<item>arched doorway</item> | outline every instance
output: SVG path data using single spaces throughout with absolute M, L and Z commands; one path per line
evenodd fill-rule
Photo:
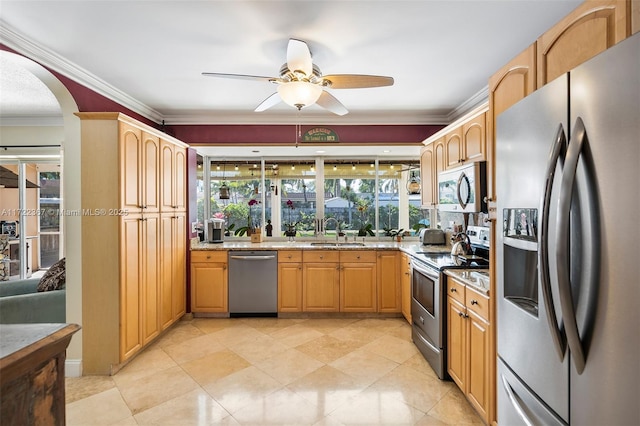
M 59 105 L 62 127 L 60 134 L 60 162 L 62 174 L 62 194 L 63 203 L 60 207 L 62 227 L 60 244 L 64 247 L 64 254 L 66 258 L 66 322 L 82 325 L 82 282 L 81 219 L 80 215 L 65 214 L 65 212 L 81 211 L 80 189 L 81 185 L 80 120 L 74 115 L 78 110 L 77 104 L 66 87 L 49 71 L 39 64 L 25 57 L 11 52 L 0 50 L 0 64 L 13 67 L 34 77 L 49 90 Z M 82 334 L 80 330 L 73 338 L 67 350 L 66 372 L 67 376 L 79 376 L 82 372 Z M 31 149 L 31 155 L 35 155 L 32 148 L 17 149 L 13 152 L 22 152 Z M 3 150 L 0 154 L 7 156 L 8 150 Z M 9 78 L 3 71 L 0 78 Z M 26 141 L 23 145 L 38 145 Z M 47 152 L 44 147 L 40 154 Z M 28 92 L 23 96 L 29 96 Z

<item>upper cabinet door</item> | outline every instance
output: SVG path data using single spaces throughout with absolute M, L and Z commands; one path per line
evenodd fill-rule
M 160 180 L 161 208 L 162 212 L 181 211 L 186 210 L 186 149 L 173 143 L 161 139 L 161 163 Z
M 626 38 L 631 34 L 631 2 L 623 0 L 591 0 L 583 3 L 539 38 L 537 42 L 538 71 L 537 75 L 539 88 L 544 85 Z
M 491 76 L 489 80 L 489 111 L 487 121 L 487 135 L 488 141 L 487 145 L 488 177 L 488 198 L 495 202 L 495 177 L 494 172 L 495 156 L 495 129 L 496 117 L 501 113 L 536 90 L 536 47 L 535 43 L 528 47 Z
M 486 113 L 483 113 L 462 125 L 463 155 L 463 161 L 468 162 L 481 161 L 485 160 L 486 138 Z
M 165 140 L 161 140 L 161 166 L 160 175 L 161 207 L 161 211 L 175 211 L 173 195 L 173 181 L 175 173 L 175 168 L 174 151 L 175 145 Z
M 456 167 L 460 165 L 463 160 L 462 153 L 462 128 L 456 128 L 445 136 L 445 155 L 446 167 L 447 169 Z
M 119 130 L 119 157 L 120 167 L 122 172 L 120 176 L 120 208 L 131 213 L 136 213 L 141 211 L 142 206 L 140 169 L 142 160 L 140 147 L 141 139 L 141 130 L 125 123 L 120 123 Z
M 142 182 L 141 188 L 142 190 L 142 208 L 144 212 L 159 212 L 159 166 L 160 142 L 159 137 L 143 132 L 142 135 L 142 156 L 141 160 L 142 166 L 141 174 Z
M 435 168 L 433 152 L 433 144 L 430 144 L 422 148 L 420 160 L 421 170 L 421 203 L 424 208 L 432 208 L 437 202 L 435 194 L 436 194 L 435 185 Z
M 174 168 L 175 172 L 174 181 L 174 201 L 175 209 L 179 211 L 186 211 L 186 166 L 187 162 L 186 157 L 186 149 L 177 145 L 174 150 L 174 158 L 175 164 Z

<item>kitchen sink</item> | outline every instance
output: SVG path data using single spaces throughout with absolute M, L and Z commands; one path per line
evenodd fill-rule
M 365 243 L 359 242 L 313 242 L 309 244 L 312 246 L 337 247 L 347 247 L 352 246 L 350 247 L 361 246 L 365 246 Z

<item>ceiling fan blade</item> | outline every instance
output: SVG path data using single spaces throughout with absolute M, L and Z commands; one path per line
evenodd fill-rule
M 310 51 L 306 43 L 303 41 L 295 39 L 290 39 L 287 48 L 287 66 L 291 72 L 300 71 L 304 72 L 306 76 L 311 76 L 313 71 L 313 65 Z
M 248 75 L 237 74 L 221 73 L 203 72 L 202 75 L 204 76 L 226 78 L 237 79 L 250 80 L 254 80 L 270 82 L 281 80 L 279 78 L 275 77 L 260 76 Z
M 256 107 L 255 112 L 261 112 L 266 110 L 276 105 L 281 102 L 281 98 L 277 92 L 275 92 L 267 98 L 260 104 Z
M 322 77 L 327 86 L 333 89 L 369 88 L 374 87 L 379 87 L 390 86 L 394 84 L 394 80 L 392 77 L 372 75 L 346 74 L 336 74 L 332 75 L 325 75 Z
M 337 115 L 341 116 L 347 114 L 348 111 L 341 102 L 337 100 L 334 96 L 323 90 L 319 98 L 316 102 L 318 105 Z

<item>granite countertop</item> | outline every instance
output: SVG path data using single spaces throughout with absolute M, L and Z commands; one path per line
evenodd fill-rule
M 248 240 L 232 241 L 225 241 L 222 243 L 215 243 L 201 242 L 196 238 L 191 240 L 191 251 L 212 250 L 307 250 L 311 249 L 316 250 L 400 250 L 409 254 L 416 254 L 422 252 L 449 252 L 451 247 L 443 245 L 432 245 L 422 246 L 417 239 L 410 240 L 406 239 L 399 243 L 395 241 L 376 240 L 355 241 L 350 240 L 347 242 L 341 241 L 336 244 L 335 239 L 302 239 L 290 242 L 286 240 L 267 240 L 257 243 L 253 243 Z
M 445 269 L 445 274 L 454 278 L 462 283 L 487 296 L 489 296 L 490 291 L 489 270 L 487 269 Z

